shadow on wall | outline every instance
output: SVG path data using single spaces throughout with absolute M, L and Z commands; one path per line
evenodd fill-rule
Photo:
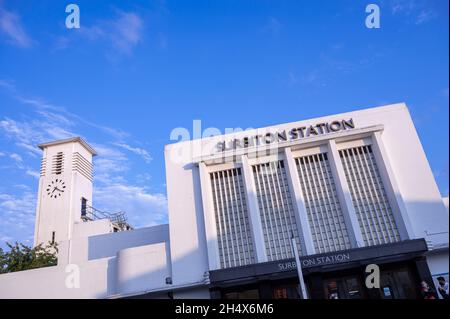
M 168 278 L 172 279 L 171 267 L 170 263 L 161 264 L 161 260 L 156 260 L 159 265 L 158 267 L 148 267 L 155 262 L 150 256 L 139 255 L 138 258 L 147 263 L 141 263 L 135 268 L 134 264 L 130 264 L 130 270 L 132 267 L 133 273 L 138 272 L 138 274 L 133 274 L 129 272 L 127 277 L 127 273 L 120 270 L 122 266 L 118 263 L 124 262 L 118 257 L 109 259 L 107 272 L 108 280 L 108 284 L 106 293 L 99 293 L 95 298 L 103 298 L 107 297 L 120 298 L 131 298 L 146 295 L 146 298 L 172 298 L 171 290 L 175 288 L 182 293 L 189 289 L 198 296 L 202 296 L 202 298 L 209 298 L 208 282 L 204 281 L 204 276 L 195 282 L 175 282 L 172 284 L 165 282 Z M 174 262 L 185 265 L 192 262 L 192 257 L 198 255 L 199 251 L 190 251 Z M 204 291 L 200 295 L 194 291 L 203 287 Z M 188 267 L 186 271 L 192 271 L 193 269 Z M 187 297 L 195 298 L 188 293 Z M 151 271 L 146 270 L 152 268 Z
M 118 251 L 128 248 L 153 244 L 169 240 L 168 225 L 164 224 L 165 225 L 160 225 L 149 228 L 144 228 L 121 232 L 98 235 L 88 237 L 88 260 L 92 260 L 111 257 L 115 257 Z
M 167 267 L 171 267 L 170 276 L 173 281 L 173 285 L 167 285 L 164 281 L 161 286 L 169 291 L 171 287 L 186 285 L 201 285 L 204 273 L 208 271 L 207 243 L 200 182 L 199 169 L 196 165 L 188 164 L 182 168 L 192 171 L 191 185 L 185 185 L 187 189 L 192 189 L 196 215 L 190 221 L 188 216 L 186 222 L 186 227 L 195 227 L 196 230 L 187 234 L 194 234 L 198 247 L 186 252 L 180 257 L 172 258 L 171 263 L 169 257 L 166 267 L 155 268 L 152 273 L 164 273 Z M 439 198 L 439 201 L 404 201 L 405 206 L 416 238 L 425 238 L 427 242 L 435 244 L 448 243 L 449 217 L 443 203 Z M 89 244 L 89 259 L 103 258 L 115 255 L 121 246 L 126 248 L 126 243 L 118 243 L 114 248 L 110 247 L 111 243 L 107 239 L 100 236 L 94 236 Z M 130 291 L 135 287 L 135 292 L 145 292 L 146 287 L 154 286 L 151 281 L 154 276 L 150 273 L 144 273 L 129 278 L 124 282 L 118 283 L 122 286 L 128 287 Z M 115 276 L 114 280 L 107 280 L 111 284 L 108 288 L 108 293 L 115 292 L 120 294 L 120 288 L 112 286 L 117 276 L 117 264 L 111 259 L 108 269 L 108 276 Z M 177 243 L 174 239 L 170 244 L 174 245 L 185 239 L 177 236 Z M 167 292 L 155 296 L 168 297 Z M 120 241 L 120 233 L 116 240 Z M 214 212 L 205 212 L 209 214 L 214 214 Z M 199 280 L 192 280 L 195 276 Z M 207 293 L 204 298 L 210 297 Z M 433 238 L 429 234 L 435 234 Z M 191 237 L 185 240 L 192 240 Z M 208 291 L 205 284 L 205 291 Z
M 126 250 L 133 250 L 141 246 L 152 244 L 156 245 L 162 241 L 158 240 L 150 241 L 139 228 L 131 232 L 136 233 L 130 236 L 128 232 L 114 234 L 93 236 L 89 238 L 89 260 L 104 258 L 109 258 L 107 272 L 108 282 L 106 295 L 115 297 L 138 293 L 157 298 L 170 298 L 169 291 L 176 286 L 182 291 L 185 285 L 189 286 L 204 287 L 204 291 L 194 295 L 200 298 L 209 298 L 209 293 L 205 279 L 205 274 L 208 270 L 207 250 L 199 172 L 195 165 L 188 165 L 184 168 L 192 171 L 192 184 L 185 187 L 194 190 L 194 202 L 196 214 L 194 221 L 186 220 L 186 227 L 191 227 L 196 236 L 195 240 L 198 244 L 197 248 L 186 252 L 181 256 L 171 259 L 170 244 L 167 240 L 165 244 L 166 256 L 165 264 L 156 265 L 158 262 L 150 256 L 131 256 L 140 260 L 136 265 L 139 269 L 134 269 L 128 275 L 121 272 L 121 260 L 115 256 Z M 159 232 L 162 239 L 166 230 L 163 225 Z M 150 291 L 156 287 L 164 292 Z M 192 240 L 193 234 L 188 232 L 189 240 Z M 172 284 L 166 284 L 166 278 L 172 282 Z M 185 238 L 176 238 L 181 242 Z M 104 298 L 102 294 L 97 298 Z M 152 270 L 146 271 L 146 267 Z M 186 296 L 192 296 L 189 292 Z M 155 264 L 155 268 L 150 265 Z

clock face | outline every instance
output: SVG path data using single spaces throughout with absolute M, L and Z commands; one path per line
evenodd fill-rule
M 49 183 L 46 189 L 47 195 L 51 197 L 49 198 L 57 198 L 61 196 L 63 196 L 62 195 L 66 189 L 66 187 L 65 182 L 60 178 L 58 178 Z

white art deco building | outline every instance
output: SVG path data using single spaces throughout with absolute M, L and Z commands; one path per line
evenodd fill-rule
M 298 298 L 298 279 L 291 238 L 295 238 L 309 298 L 419 298 L 420 281 L 432 284 L 437 276 L 448 277 L 448 210 L 443 201 L 406 105 L 397 104 L 386 106 L 167 145 L 165 150 L 169 224 L 132 230 L 122 215 L 101 215 L 92 205 L 92 158 L 96 151 L 79 138 L 42 144 L 43 156 L 36 218 L 35 243 L 57 241 L 59 246 L 58 266 L 0 275 L 0 298 L 118 298 L 129 297 L 152 298 Z M 369 263 L 378 265 L 381 271 L 380 288 L 365 287 L 366 267 Z M 79 285 L 75 287 L 73 274 L 78 274 Z

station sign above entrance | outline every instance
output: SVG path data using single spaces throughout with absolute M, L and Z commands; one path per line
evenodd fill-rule
M 305 138 L 327 134 L 355 128 L 354 120 L 351 118 L 347 120 L 339 120 L 328 122 L 324 122 L 313 125 L 296 127 L 289 130 L 282 130 L 274 132 L 268 132 L 263 134 L 248 136 L 238 139 L 237 138 L 230 141 L 222 141 L 216 144 L 216 150 L 219 152 L 233 151 L 233 150 L 264 145 L 269 145 L 275 143 L 285 142 L 303 139 Z

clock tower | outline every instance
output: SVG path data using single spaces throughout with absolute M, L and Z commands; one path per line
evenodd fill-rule
M 37 206 L 35 227 L 34 242 L 35 246 L 41 243 L 58 242 L 72 238 L 74 223 L 81 221 L 82 211 L 88 205 L 92 206 L 93 179 L 92 172 L 92 159 L 96 154 L 95 150 L 79 137 L 67 139 L 41 144 L 38 147 L 43 150 L 43 155 L 40 174 Z

